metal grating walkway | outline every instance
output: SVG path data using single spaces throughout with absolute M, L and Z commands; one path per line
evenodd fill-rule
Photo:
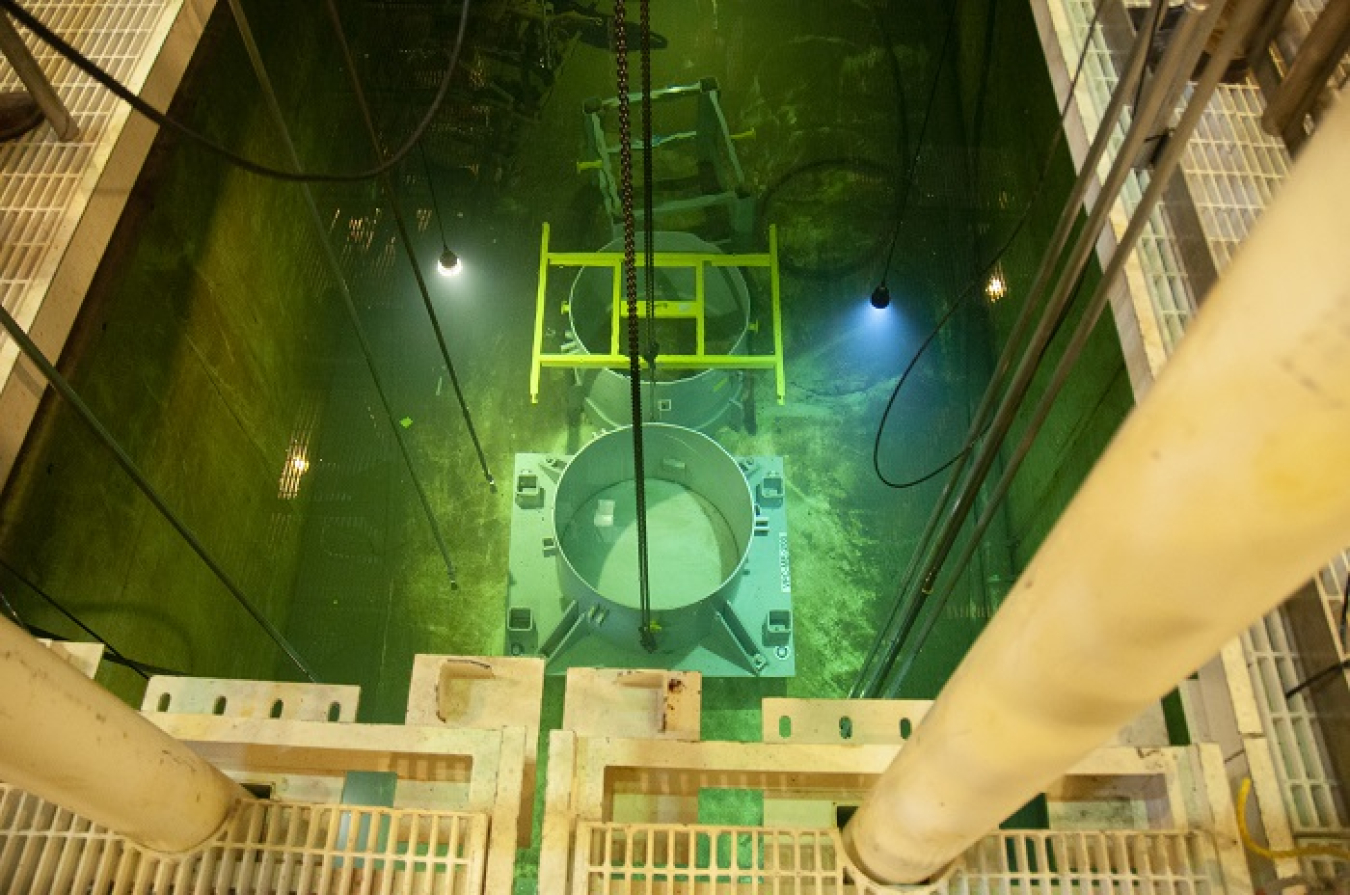
M 891 887 L 878 885 L 859 874 L 845 855 L 838 830 L 587 823 L 578 826 L 571 891 L 576 895 L 640 892 L 648 893 L 719 892 L 830 895 L 877 895 L 898 891 L 938 895 L 994 895 L 1017 892 L 1027 895 L 1086 892 L 1102 895 L 1220 895 L 1231 890 L 1225 881 L 1223 860 L 1211 834 L 1199 832 L 1011 832 L 992 835 L 979 842 L 936 882 L 921 886 Z
M 22 791 L 0 783 L 0 890 L 29 895 L 65 895 L 76 891 L 102 895 L 144 895 L 227 892 L 248 895 L 347 893 L 446 895 L 469 895 L 483 891 L 488 827 L 487 815 L 347 806 L 266 802 L 245 802 L 222 833 L 206 846 L 184 857 L 167 857 L 140 849 L 120 837 Z
M 1269 761 L 1281 799 L 1279 823 L 1286 824 L 1294 846 L 1319 843 L 1350 844 L 1350 802 L 1344 781 L 1338 780 L 1320 731 L 1322 725 L 1308 690 L 1286 699 L 1285 693 L 1319 668 L 1309 666 L 1300 653 L 1284 612 L 1273 612 L 1239 638 L 1251 681 L 1251 694 L 1270 753 Z M 1346 579 L 1350 572 L 1350 550 L 1341 554 L 1316 576 L 1317 591 L 1330 619 L 1339 617 Z M 1325 858 L 1302 859 L 1310 878 L 1329 880 L 1336 878 L 1342 867 Z M 1332 633 L 1343 655 L 1347 651 L 1334 627 Z M 1235 700 L 1243 698 L 1244 689 L 1234 688 Z
M 1255 85 L 1219 85 L 1180 166 L 1198 214 L 1203 235 L 1216 269 L 1221 272 L 1285 176 L 1291 160 L 1282 142 L 1261 130 L 1260 117 L 1265 106 Z M 1152 313 L 1139 315 L 1145 344 L 1155 349 L 1148 352 L 1149 370 L 1155 375 L 1179 341 L 1198 301 L 1182 262 L 1177 237 L 1162 212 L 1155 212 L 1128 269 L 1129 287 L 1145 291 L 1135 306 L 1145 305 Z M 1101 30 L 1095 31 L 1074 100 L 1083 134 L 1095 133 L 1119 76 Z M 1090 0 L 1046 0 L 1059 51 L 1065 59 L 1076 59 L 1095 9 Z M 1111 219 L 1115 237 L 1119 238 L 1147 183 L 1148 172 L 1131 172 Z M 1128 112 L 1114 133 L 1111 147 L 1100 165 L 1100 173 L 1107 171 L 1129 123 Z M 1302 0 L 1301 9 L 1320 5 L 1314 0 Z M 1127 5 L 1148 7 L 1147 1 L 1128 0 Z
M 46 123 L 18 140 L 0 145 L 0 302 L 51 356 L 58 355 L 155 133 L 155 128 L 20 27 L 20 31 L 81 131 L 74 141 L 60 141 Z M 163 108 L 172 96 L 215 0 L 32 0 L 26 5 L 37 17 L 128 86 Z M 18 350 L 7 337 L 0 335 L 0 415 L 0 481 L 6 476 L 41 394 L 28 376 L 23 384 L 13 382 Z M 22 84 L 7 62 L 0 57 L 0 91 L 22 90 Z

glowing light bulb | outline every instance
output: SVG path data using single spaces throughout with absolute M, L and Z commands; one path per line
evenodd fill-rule
M 873 307 L 879 310 L 887 308 L 891 300 L 891 296 L 888 287 L 883 283 L 875 288 L 871 295 L 870 302 Z
M 447 277 L 458 275 L 463 270 L 463 264 L 457 255 L 447 247 L 440 256 L 437 267 L 440 274 Z
M 1007 294 L 1007 285 L 1005 281 L 999 273 L 995 272 L 990 277 L 985 288 L 985 293 L 991 302 L 999 300 Z

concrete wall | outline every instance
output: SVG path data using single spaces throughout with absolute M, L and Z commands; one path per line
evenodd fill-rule
M 60 365 L 75 387 L 174 508 L 266 616 L 284 628 L 293 586 L 306 492 L 286 500 L 279 489 L 297 427 L 316 414 L 327 358 L 318 244 L 295 187 L 249 176 L 176 139 L 160 137 L 97 277 Z M 0 557 L 132 658 L 198 675 L 271 677 L 277 653 L 270 641 L 135 487 L 74 413 L 49 392 L 0 505 Z M 275 139 L 225 4 L 219 5 L 172 113 L 246 156 L 278 162 Z M 288 41 L 291 63 L 275 71 L 282 84 L 296 83 L 324 60 L 313 52 L 318 35 L 287 33 L 268 20 L 275 15 L 259 5 L 258 32 Z M 0 568 L 0 582 L 27 621 L 63 635 L 81 633 Z M 134 699 L 139 679 L 114 669 L 107 678 L 117 691 Z M 308 103 L 301 132 L 316 133 L 316 108 Z M 333 154 L 311 137 L 307 144 L 330 166 Z

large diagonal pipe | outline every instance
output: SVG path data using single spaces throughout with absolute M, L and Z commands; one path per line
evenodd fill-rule
M 1350 193 L 1350 104 L 1343 103 L 1326 119 L 1280 192 L 1213 291 L 1153 389 L 1126 422 L 925 719 L 844 831 L 847 848 L 863 870 L 881 881 L 909 883 L 926 879 L 1039 792 L 1279 602 L 1350 539 L 1350 305 L 1350 275 L 1342 220 Z
M 222 828 L 234 804 L 246 796 L 244 790 L 209 763 L 148 721 L 10 622 L 0 618 L 0 779 L 159 852 L 185 852 L 202 844 Z

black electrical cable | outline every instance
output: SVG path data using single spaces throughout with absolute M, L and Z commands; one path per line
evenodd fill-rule
M 455 568 L 431 506 L 426 490 L 418 475 L 400 425 L 394 418 L 387 391 L 374 358 L 374 349 L 363 325 L 344 272 L 314 197 L 314 190 L 306 183 L 301 191 L 339 299 L 348 319 L 361 355 L 371 376 L 371 382 L 426 519 L 434 541 L 443 558 L 452 591 L 458 589 Z M 292 164 L 298 168 L 303 167 L 270 77 L 263 62 L 260 51 L 240 0 L 228 0 L 241 38 L 284 148 Z M 343 50 L 345 63 L 360 99 L 359 80 L 355 76 L 355 66 L 339 22 L 333 22 Z M 328 12 L 332 14 L 334 10 L 330 4 Z M 405 249 L 410 246 L 405 237 Z M 387 177 L 380 182 L 387 185 Z
M 789 184 L 806 175 L 821 171 L 844 173 L 879 184 L 896 179 L 891 166 L 867 158 L 840 156 L 830 156 L 803 163 L 780 175 L 760 192 L 758 202 L 760 219 L 768 220 L 772 206 L 779 193 Z M 783 271 L 799 276 L 828 280 L 838 279 L 859 269 L 875 260 L 884 250 L 886 237 L 884 233 L 877 242 L 864 244 L 850 256 L 833 264 L 822 265 L 817 262 L 807 266 L 794 261 L 790 253 L 779 258 L 779 265 Z M 885 48 L 896 97 L 896 113 L 897 121 L 895 155 L 902 160 L 908 157 L 910 141 L 907 100 L 899 58 L 895 52 L 894 43 L 880 11 L 873 10 L 874 21 Z M 818 191 L 811 190 L 810 195 L 814 201 Z
M 0 568 L 21 585 L 51 607 L 85 633 L 105 647 L 111 659 L 126 664 L 135 671 L 135 666 L 144 663 L 136 663 L 126 657 L 103 637 L 83 622 L 45 591 L 15 569 L 4 560 L 0 558 Z M 18 617 L 11 607 L 11 613 Z M 162 672 L 168 674 L 173 674 L 176 672 Z
M 183 677 L 188 676 L 182 672 L 157 666 L 131 659 L 119 653 L 115 653 L 109 648 L 103 659 L 111 663 L 127 668 L 146 680 L 153 676 L 166 676 Z M 28 629 L 30 634 L 36 638 L 41 638 L 61 643 L 79 643 L 66 637 L 46 630 L 42 628 L 29 625 Z
M 418 147 L 430 194 L 439 232 L 442 237 L 442 250 L 449 250 L 449 245 L 444 226 L 444 217 L 441 211 L 436 193 L 429 162 L 423 143 L 419 142 Z
M 1292 688 L 1286 691 L 1284 695 L 1286 699 L 1290 699 L 1305 690 L 1310 688 L 1324 680 L 1329 679 L 1336 673 L 1345 669 L 1350 669 L 1350 658 L 1348 658 L 1325 668 L 1309 677 Z
M 940 52 L 933 74 L 915 149 L 910 162 L 904 185 L 898 201 L 896 217 L 881 279 L 881 287 L 885 288 L 899 235 L 908 206 L 909 199 L 917 174 L 918 165 L 923 153 L 926 135 L 952 38 L 960 6 L 960 0 L 955 0 L 949 15 Z
M 346 183 L 367 181 L 390 172 L 416 147 L 440 109 L 456 69 L 467 26 L 470 2 L 463 0 L 458 32 L 448 65 L 431 104 L 411 136 L 398 151 L 376 167 L 364 171 L 345 173 L 301 173 L 270 167 L 238 155 L 222 145 L 159 111 L 51 30 L 15 0 L 0 0 L 0 9 L 8 13 L 43 42 L 99 84 L 157 125 L 174 132 L 239 168 L 259 176 L 294 183 Z
M 1350 669 L 1350 658 L 1346 658 L 1315 673 L 1286 691 L 1284 695 L 1287 700 L 1322 681 L 1331 678 L 1336 672 L 1346 669 Z M 1350 620 L 1350 572 L 1347 572 L 1347 577 L 1342 593 L 1342 603 L 1339 615 L 1339 624 L 1341 640 L 1343 649 L 1350 649 L 1350 645 L 1346 645 L 1347 624 Z
M 900 393 L 919 361 L 961 305 L 977 293 L 988 276 L 1000 262 L 1025 225 L 1047 181 L 1056 152 L 1063 137 L 1063 129 L 1076 87 L 1083 72 L 1094 32 L 1105 4 L 1103 0 L 1096 7 L 1088 26 L 1082 47 L 1051 142 L 1046 151 L 1042 171 L 1029 199 L 1008 235 L 976 276 L 956 296 L 908 362 L 891 393 L 878 426 L 873 447 L 873 465 L 876 476 L 888 488 L 901 490 L 918 486 L 932 479 L 957 462 L 971 450 L 983 433 L 969 440 L 952 456 L 937 467 L 911 480 L 900 482 L 890 480 L 880 467 L 880 447 L 886 424 Z

